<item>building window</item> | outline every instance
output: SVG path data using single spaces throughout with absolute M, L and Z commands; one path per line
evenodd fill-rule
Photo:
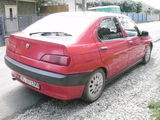
M 10 8 L 9 9 L 10 20 L 13 21 L 13 10 L 14 9 Z

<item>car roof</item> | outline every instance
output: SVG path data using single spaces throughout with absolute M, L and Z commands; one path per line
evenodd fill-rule
M 74 17 L 87 19 L 91 19 L 95 20 L 99 18 L 101 18 L 107 16 L 113 16 L 118 17 L 119 16 L 123 16 L 125 15 L 114 13 L 100 12 L 87 11 L 83 11 L 85 12 L 67 12 L 55 13 L 50 15 L 50 16 L 54 15 L 52 16 L 58 15 L 56 16 L 70 17 Z
M 45 32 L 57 32 L 67 33 L 73 36 L 69 38 L 70 40 L 70 42 L 66 43 L 62 41 L 57 40 L 57 43 L 63 42 L 60 44 L 70 44 L 71 42 L 75 42 L 75 39 L 78 39 L 81 34 L 92 25 L 93 25 L 95 21 L 96 21 L 100 18 L 106 17 L 109 16 L 123 16 L 120 14 L 111 13 L 101 12 L 96 12 L 88 11 L 86 12 L 69 12 L 55 13 L 45 17 L 33 24 L 28 27 L 25 30 L 21 31 L 27 35 L 31 34 L 29 33 Z M 45 40 L 52 41 L 53 39 L 54 38 L 50 38 L 46 39 L 46 37 Z M 36 37 L 40 40 L 44 39 L 43 37 Z M 34 40 L 36 38 L 33 36 L 29 36 L 30 38 L 33 37 Z M 55 40 L 54 42 L 56 42 Z

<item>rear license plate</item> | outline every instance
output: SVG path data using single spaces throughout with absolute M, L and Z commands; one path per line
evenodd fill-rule
M 38 83 L 34 81 L 32 81 L 22 76 L 20 78 L 21 81 L 35 88 L 40 89 L 40 87 L 39 83 Z

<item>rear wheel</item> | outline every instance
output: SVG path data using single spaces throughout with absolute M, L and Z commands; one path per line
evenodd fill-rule
M 101 95 L 103 91 L 105 84 L 105 74 L 103 70 L 99 69 L 100 70 L 97 70 L 90 76 L 88 81 L 86 85 L 84 90 L 83 97 L 82 97 L 85 101 L 90 102 L 92 102 L 98 99 Z
M 149 62 L 150 61 L 151 53 L 151 47 L 149 46 L 147 46 L 146 49 L 145 55 L 144 55 L 142 63 L 145 64 Z

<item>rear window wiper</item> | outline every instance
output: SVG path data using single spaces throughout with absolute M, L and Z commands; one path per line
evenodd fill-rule
M 29 33 L 30 37 L 31 36 L 35 34 L 40 34 L 40 36 L 71 36 L 73 35 L 63 32 L 32 32 L 34 33 Z

